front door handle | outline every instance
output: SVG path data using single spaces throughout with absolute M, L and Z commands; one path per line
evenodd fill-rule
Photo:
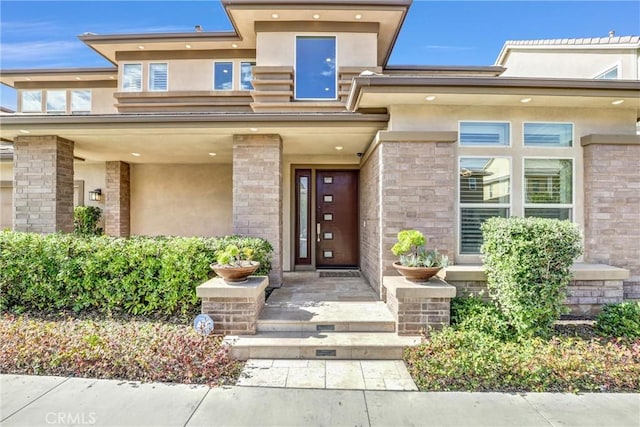
M 321 241 L 320 234 L 321 236 L 321 224 L 319 223 L 317 223 L 316 230 L 317 238 L 317 242 L 320 243 Z

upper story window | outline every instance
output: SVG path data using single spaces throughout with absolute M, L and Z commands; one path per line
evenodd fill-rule
M 214 90 L 233 90 L 233 62 L 229 61 L 228 62 L 214 62 Z
M 616 66 L 596 76 L 595 79 L 618 79 L 619 77 L 619 68 L 620 67 Z
M 77 114 L 90 113 L 91 111 L 92 95 L 91 90 L 71 90 L 71 114 Z
M 24 90 L 21 94 L 21 106 L 22 112 L 42 112 L 42 91 Z
M 300 36 L 296 38 L 295 98 L 299 100 L 332 100 L 337 99 L 336 38 L 333 37 Z
M 460 122 L 459 140 L 461 146 L 510 146 L 510 125 L 506 122 Z
M 524 136 L 523 140 L 525 146 L 550 147 L 571 147 L 573 144 L 573 125 L 569 123 L 524 123 Z
M 168 68 L 167 63 L 149 63 L 149 78 L 148 87 L 149 91 L 168 91 Z
M 123 64 L 123 71 L 122 90 L 126 92 L 138 92 L 142 91 L 142 64 L 136 63 L 138 64 Z
M 66 90 L 47 90 L 46 93 L 46 109 L 47 113 L 66 113 L 67 94 Z
M 252 68 L 257 63 L 254 62 L 241 62 L 240 77 L 240 90 L 253 90 L 252 79 L 253 81 Z

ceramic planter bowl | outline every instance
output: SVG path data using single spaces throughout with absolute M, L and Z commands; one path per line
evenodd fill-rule
M 243 263 L 241 266 L 221 265 L 217 264 L 211 264 L 211 269 L 228 284 L 239 284 L 247 282 L 248 277 L 256 271 L 260 267 L 260 263 L 253 261 Z
M 425 283 L 429 281 L 429 279 L 436 275 L 443 267 L 412 267 L 404 266 L 398 261 L 393 263 L 394 268 L 403 276 L 404 276 L 407 281 L 418 284 Z

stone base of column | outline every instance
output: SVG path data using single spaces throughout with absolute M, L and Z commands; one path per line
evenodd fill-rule
M 450 299 L 456 296 L 456 288 L 437 278 L 433 278 L 423 285 L 412 283 L 399 276 L 383 276 L 383 286 L 386 290 L 386 303 L 396 319 L 396 330 L 399 335 L 418 335 L 430 329 L 439 330 L 450 324 Z
M 243 284 L 230 285 L 217 277 L 206 282 L 196 288 L 196 295 L 203 300 L 201 312 L 210 316 L 214 322 L 213 334 L 224 335 L 254 335 L 256 331 L 257 319 L 265 303 L 265 290 L 269 283 L 267 276 L 255 276 L 249 278 L 247 282 Z

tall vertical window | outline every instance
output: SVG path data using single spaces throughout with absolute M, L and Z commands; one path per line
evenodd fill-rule
M 42 112 L 42 91 L 23 90 L 21 94 L 21 108 L 22 112 Z
M 252 79 L 253 81 L 252 68 L 257 63 L 254 62 L 241 62 L 240 77 L 240 90 L 253 90 Z
M 123 64 L 123 75 L 122 90 L 126 92 L 137 92 L 142 91 L 142 64 Z
M 509 158 L 497 157 L 460 157 L 459 182 L 460 212 L 460 254 L 474 254 L 480 252 L 480 247 L 483 241 L 481 229 L 481 224 L 490 217 L 506 217 L 510 215 L 511 169 L 511 163 Z
M 295 224 L 296 238 L 295 264 L 311 264 L 311 246 L 310 223 L 310 204 L 311 190 L 310 186 L 311 180 L 311 170 L 306 169 L 304 170 L 296 170 L 295 174 L 296 176 L 296 220 Z
M 337 99 L 337 84 L 336 41 L 335 37 L 301 37 L 296 38 L 295 99 L 323 100 Z
M 47 90 L 46 93 L 46 109 L 47 113 L 66 113 L 66 97 L 67 93 L 66 90 Z
M 214 90 L 233 90 L 233 62 L 214 62 Z
M 551 147 L 571 147 L 573 144 L 573 124 L 557 123 L 524 123 L 524 146 Z
M 510 146 L 510 127 L 509 123 L 503 122 L 460 122 L 459 139 L 461 146 Z
M 168 76 L 167 63 L 150 63 L 149 66 L 149 83 L 148 85 L 149 91 L 167 91 L 168 87 Z
M 89 113 L 91 110 L 91 90 L 72 90 L 71 93 L 71 113 Z
M 573 159 L 549 159 L 525 158 L 524 163 L 525 201 L 524 213 L 527 218 L 531 216 L 567 220 L 572 220 L 573 198 Z

